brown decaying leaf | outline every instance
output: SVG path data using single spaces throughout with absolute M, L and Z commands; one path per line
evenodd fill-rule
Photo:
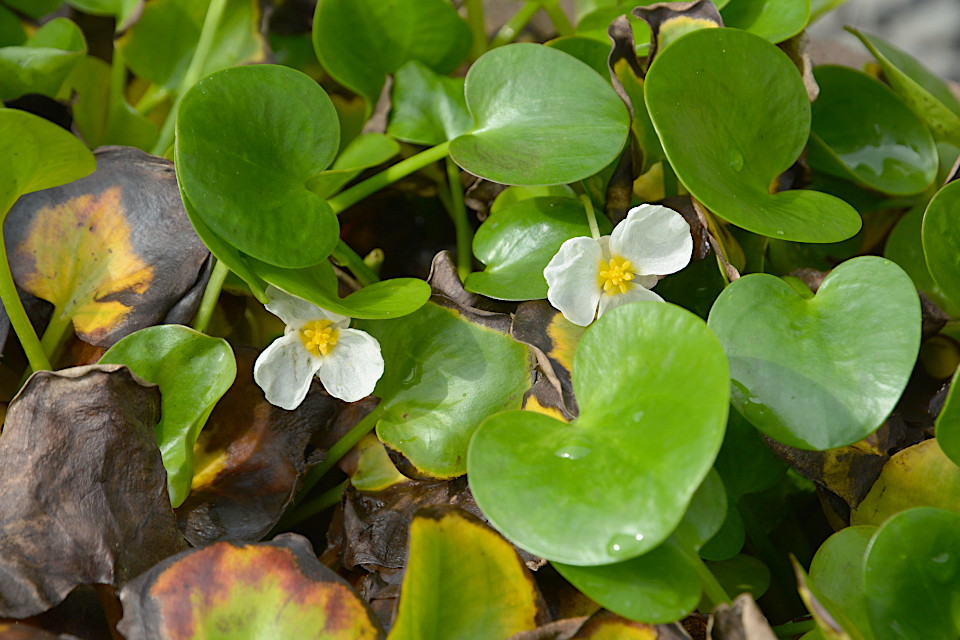
M 776 636 L 754 600 L 749 594 L 740 594 L 731 605 L 724 604 L 719 606 L 714 612 L 708 625 L 708 637 L 712 640 L 777 640 Z
M 655 625 L 629 620 L 605 610 L 600 610 L 589 618 L 570 640 L 589 640 L 595 638 L 610 638 L 615 637 L 624 640 L 691 640 L 689 636 L 681 625 L 677 623 Z
M 166 475 L 152 431 L 160 416 L 159 389 L 142 381 L 120 365 L 103 365 L 34 374 L 11 404 L 0 442 L 0 616 L 23 618 L 45 611 L 63 600 L 79 584 L 106 584 L 118 587 L 153 564 L 186 546 L 177 529 L 166 488 Z
M 19 287 L 58 306 L 58 312 L 72 318 L 78 336 L 94 345 L 108 347 L 133 331 L 163 322 L 180 323 L 190 320 L 199 302 L 209 273 L 209 252 L 194 232 L 183 208 L 172 163 L 129 147 L 104 147 L 96 150 L 97 172 L 76 182 L 23 196 L 9 212 L 4 228 L 13 277 Z
M 331 426 L 341 403 L 326 394 L 318 381 L 314 383 L 305 401 L 294 411 L 286 411 L 270 404 L 253 380 L 252 371 L 257 350 L 243 348 L 236 350 L 238 373 L 236 381 L 213 411 L 195 446 L 196 468 L 190 495 L 176 511 L 183 534 L 192 545 L 199 546 L 222 540 L 257 541 L 269 532 L 293 498 L 299 482 L 308 468 L 323 459 L 315 444 Z
M 819 87 L 813 75 L 813 65 L 811 39 L 805 30 L 801 33 L 778 44 L 779 48 L 784 51 L 795 65 L 800 73 L 809 98 L 811 102 L 815 101 L 819 95 Z
M 678 28 L 684 33 L 692 21 L 710 27 L 724 27 L 723 21 L 718 10 L 714 4 L 708 0 L 694 0 L 685 2 L 664 2 L 634 8 L 632 13 L 636 17 L 645 21 L 649 26 L 652 32 L 649 52 L 647 58 L 647 69 L 652 64 L 659 50 L 664 47 L 664 40 L 670 38 L 672 31 Z
M 509 335 L 511 320 L 509 314 L 513 309 L 514 305 L 485 297 L 465 290 L 456 271 L 456 267 L 449 251 L 444 250 L 434 256 L 427 281 L 432 290 L 431 301 L 441 306 L 458 311 L 466 320 L 493 330 Z

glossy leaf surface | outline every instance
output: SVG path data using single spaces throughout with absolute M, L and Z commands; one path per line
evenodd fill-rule
M 330 254 L 339 239 L 339 223 L 327 202 L 307 188 L 308 181 L 329 166 L 338 150 L 339 124 L 331 101 L 315 81 L 301 73 L 281 66 L 263 65 L 227 69 L 205 77 L 184 96 L 177 117 L 176 162 L 181 189 L 199 216 L 212 231 L 239 250 L 265 262 L 290 269 L 316 265 Z
M 450 156 L 465 170 L 495 182 L 518 185 L 543 185 L 569 183 L 591 176 L 609 165 L 618 155 L 625 142 L 629 126 L 629 115 L 623 103 L 609 84 L 588 66 L 566 54 L 551 48 L 533 44 L 514 44 L 494 49 L 478 59 L 467 74 L 465 92 L 467 106 L 474 119 L 475 128 L 451 141 Z
M 839 531 L 826 540 L 817 552 L 810 567 L 809 581 L 822 597 L 837 606 L 865 640 L 873 640 L 874 636 L 870 627 L 867 612 L 867 602 L 864 592 L 864 565 L 869 544 L 876 530 L 874 526 L 852 526 Z
M 161 325 L 140 330 L 119 341 L 100 358 L 100 364 L 124 364 L 140 377 L 161 387 L 162 417 L 154 430 L 168 476 L 168 487 L 172 506 L 177 507 L 187 498 L 193 477 L 194 445 L 213 407 L 229 388 L 236 377 L 236 364 L 232 350 L 225 340 L 211 337 L 180 325 Z
M 410 550 L 395 621 L 389 640 L 418 640 L 425 638 L 454 637 L 465 640 L 501 640 L 519 632 L 536 628 L 538 616 L 538 595 L 534 580 L 514 548 L 498 534 L 469 513 L 456 509 L 434 507 L 418 511 L 410 526 Z
M 581 415 L 570 424 L 531 412 L 505 412 L 489 418 L 475 435 L 469 450 L 468 467 L 475 498 L 492 523 L 513 541 L 533 553 L 564 564 L 593 565 L 622 561 L 644 554 L 664 541 L 680 522 L 696 490 L 708 472 L 720 446 L 726 417 L 729 388 L 726 360 L 716 339 L 697 316 L 668 304 L 647 302 L 625 305 L 604 315 L 586 331 L 577 348 L 573 369 L 573 383 Z M 694 407 L 684 400 L 692 391 L 694 384 L 699 401 Z
M 935 144 L 925 124 L 883 83 L 859 71 L 839 66 L 820 66 L 813 71 L 821 92 L 812 107 L 812 135 L 808 158 L 812 167 L 846 178 L 852 177 L 869 187 L 889 194 L 902 195 L 917 193 L 928 187 L 936 176 L 938 160 Z
M 760 430 L 780 442 L 803 449 L 831 449 L 856 442 L 876 430 L 894 407 L 909 379 L 919 350 L 920 308 L 917 293 L 908 276 L 892 262 L 877 257 L 862 257 L 845 262 L 831 272 L 815 295 L 802 295 L 783 280 L 764 274 L 754 274 L 736 280 L 719 296 L 709 316 L 709 325 L 721 340 L 731 364 L 732 401 L 737 410 Z
M 810 16 L 811 0 L 734 0 L 725 6 L 721 14 L 725 26 L 744 30 L 755 34 L 773 43 L 778 43 L 788 39 L 801 32 L 806 25 Z
M 466 473 L 466 454 L 469 441 L 478 426 L 487 416 L 505 409 L 518 408 L 523 393 L 529 385 L 527 348 L 498 332 L 470 323 L 458 312 L 429 303 L 412 314 L 396 321 L 363 323 L 358 325 L 379 340 L 383 350 L 385 371 L 374 392 L 380 399 L 384 414 L 377 425 L 377 433 L 387 447 L 402 454 L 414 467 L 418 473 L 437 478 L 452 478 Z
M 957 212 L 960 207 L 960 181 L 954 181 L 942 188 L 929 203 L 923 217 L 922 230 L 922 239 L 924 252 L 929 273 L 945 297 L 956 306 L 960 306 L 960 226 L 957 222 Z
M 810 101 L 799 74 L 787 55 L 759 36 L 733 29 L 704 29 L 682 37 L 657 56 L 646 77 L 645 94 L 649 113 L 667 156 L 681 181 L 698 200 L 719 216 L 754 233 L 787 240 L 810 242 L 836 242 L 854 235 L 860 228 L 860 217 L 852 207 L 837 198 L 816 191 L 796 190 L 770 194 L 770 183 L 796 160 L 807 141 L 810 123 Z M 778 143 L 769 143 L 773 135 Z
M 411 60 L 417 60 L 440 74 L 451 73 L 466 57 L 471 44 L 470 30 L 447 0 L 320 0 L 317 4 L 313 25 L 313 42 L 317 57 L 333 78 L 365 99 L 370 112 L 378 99 L 387 77 Z M 352 34 L 346 39 L 343 34 Z

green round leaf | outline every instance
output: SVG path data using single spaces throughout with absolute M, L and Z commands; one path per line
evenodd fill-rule
M 721 13 L 725 26 L 732 27 L 753 33 L 773 43 L 778 43 L 788 39 L 803 31 L 809 19 L 811 10 L 811 0 L 734 0 L 725 7 Z
M 136 75 L 171 90 L 179 89 L 188 68 L 196 52 L 205 19 L 211 0 L 153 0 L 147 2 L 140 17 L 117 42 L 127 63 Z M 259 31 L 260 13 L 257 0 L 226 0 L 222 15 L 217 25 L 216 36 L 200 71 L 202 76 L 245 62 L 264 60 L 265 45 Z
M 728 408 L 729 388 L 727 365 L 718 341 L 699 318 L 677 306 L 653 302 L 625 305 L 604 315 L 586 331 L 576 351 L 572 378 L 581 414 L 570 424 L 533 412 L 505 412 L 488 418 L 474 436 L 467 458 L 471 487 L 478 504 L 497 529 L 524 549 L 553 561 L 577 565 L 613 564 L 641 555 L 661 544 L 680 523 L 696 490 L 709 471 L 721 443 Z
M 471 46 L 471 35 L 468 27 L 447 0 L 319 0 L 314 16 L 313 29 L 314 48 L 321 63 L 334 79 L 366 99 L 369 111 L 379 98 L 386 76 L 395 72 L 408 61 L 417 60 L 440 74 L 451 73 L 464 61 Z
M 842 66 L 820 66 L 813 71 L 821 92 L 812 107 L 812 133 L 808 159 L 812 167 L 845 178 L 853 178 L 871 188 L 894 195 L 909 195 L 925 190 L 935 179 L 938 166 L 937 150 L 933 139 L 925 124 L 885 85 L 864 73 Z
M 168 485 L 172 506 L 177 507 L 185 500 L 189 492 L 193 476 L 193 448 L 199 434 L 215 404 L 230 387 L 236 376 L 236 362 L 231 348 L 225 340 L 208 336 L 181 325 L 160 325 L 138 331 L 120 340 L 101 357 L 99 364 L 124 364 L 140 377 L 160 386 L 162 417 L 154 429 L 168 476 Z
M 452 78 L 437 74 L 424 64 L 415 60 L 407 63 L 396 72 L 391 97 L 391 109 L 387 133 L 398 139 L 417 144 L 436 145 L 454 138 L 473 127 L 473 121 L 467 109 L 464 94 L 464 79 Z
M 624 562 L 598 566 L 580 566 L 552 563 L 558 572 L 580 591 L 605 608 L 626 618 L 651 623 L 661 623 L 679 620 L 695 608 L 701 597 L 701 585 L 696 569 L 691 561 L 671 539 L 645 554 Z
M 852 624 L 859 630 L 866 640 L 873 640 L 867 616 L 867 604 L 864 592 L 864 566 L 868 544 L 876 531 L 875 526 L 852 526 L 839 531 L 826 540 L 817 552 L 810 567 L 809 579 L 811 584 L 821 596 L 838 607 Z
M 894 408 L 913 370 L 919 348 L 921 320 L 919 298 L 909 277 L 893 263 L 879 257 L 861 257 L 845 262 L 832 271 L 819 288 L 817 295 L 802 295 L 789 284 L 771 275 L 754 274 L 736 280 L 719 296 L 709 316 L 709 325 L 720 339 L 730 361 L 733 404 L 754 426 L 778 441 L 798 448 L 821 450 L 840 447 L 858 441 L 876 430 Z
M 960 633 L 960 515 L 949 511 L 927 507 L 922 507 L 903 512 L 890 519 L 877 531 L 868 549 L 865 563 L 863 585 L 871 625 L 877 637 L 892 640 L 928 640 L 932 638 L 956 638 Z
M 960 368 L 951 380 L 949 391 L 936 421 L 936 438 L 944 452 L 955 464 L 960 465 L 960 391 L 958 391 L 960 376 Z
M 625 143 L 630 122 L 626 107 L 609 84 L 587 65 L 560 51 L 537 44 L 514 44 L 495 49 L 481 56 L 468 72 L 465 88 L 466 102 L 475 122 L 475 129 L 452 140 L 449 153 L 456 163 L 471 173 L 499 183 L 519 185 L 543 185 L 569 183 L 592 176 L 614 161 Z
M 646 77 L 645 94 L 649 113 L 670 163 L 689 192 L 717 215 L 754 233 L 781 239 L 808 242 L 835 242 L 848 238 L 860 230 L 860 217 L 852 207 L 835 197 L 815 191 L 795 190 L 770 194 L 770 183 L 797 160 L 807 141 L 810 124 L 810 102 L 799 73 L 785 53 L 758 36 L 734 29 L 701 29 L 682 37 L 657 56 Z
M 87 46 L 83 33 L 75 23 L 65 18 L 55 18 L 38 29 L 22 46 L 11 46 L 0 48 L 0 99 L 9 100 L 30 93 L 42 94 L 52 97 L 56 96 L 64 81 L 86 52 Z
M 502 410 L 518 408 L 529 381 L 528 349 L 506 335 L 470 322 L 457 312 L 428 302 L 413 314 L 388 321 L 358 323 L 358 327 L 369 332 L 380 342 L 385 363 L 385 371 L 374 392 L 381 400 L 383 415 L 377 424 L 377 434 L 387 447 L 405 457 L 415 474 L 437 478 L 454 478 L 466 472 L 466 452 L 471 437 L 485 417 Z
M 78 139 L 62 128 L 33 114 L 13 109 L 0 109 L 0 221 L 21 195 L 65 184 L 86 176 L 97 168 L 93 155 Z
M 922 240 L 926 263 L 933 280 L 946 298 L 955 305 L 960 306 L 960 226 L 958 222 L 957 212 L 960 205 L 960 181 L 954 181 L 943 187 L 928 204 L 922 223 Z
M 268 263 L 289 269 L 316 265 L 331 253 L 339 238 L 339 224 L 328 203 L 308 189 L 308 181 L 329 166 L 338 150 L 339 124 L 331 100 L 314 80 L 295 70 L 273 64 L 226 69 L 205 78 L 184 95 L 177 117 L 176 160 L 181 189 L 205 224 L 220 237 L 240 251 Z

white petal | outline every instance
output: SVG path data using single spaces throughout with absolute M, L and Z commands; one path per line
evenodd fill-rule
M 298 334 L 293 331 L 276 340 L 261 353 L 254 365 L 254 379 L 263 390 L 267 399 L 271 404 L 289 410 L 297 408 L 306 397 L 313 377 L 321 365 L 321 359 L 312 355 L 304 346 Z
M 314 320 L 329 319 L 339 327 L 346 327 L 349 323 L 349 318 L 323 309 L 296 296 L 290 294 L 272 285 L 268 285 L 266 292 L 269 302 L 264 306 L 272 313 L 277 316 L 287 325 L 298 329 L 308 322 Z
M 610 311 L 612 309 L 627 303 L 646 301 L 656 301 L 663 302 L 663 299 L 657 294 L 641 286 L 633 286 L 627 292 L 611 296 L 606 294 L 601 296 L 598 316 Z
M 644 275 L 667 275 L 678 271 L 686 266 L 690 261 L 693 248 L 693 244 L 690 227 L 680 214 L 666 207 L 648 204 L 644 204 L 630 210 L 626 219 L 615 228 L 611 236 L 610 248 L 612 254 L 620 255 L 630 261 L 637 273 Z
M 379 343 L 376 339 L 365 332 L 353 329 L 340 329 L 338 342 L 329 355 L 325 357 L 317 374 L 329 394 L 347 402 L 354 402 L 371 394 L 384 371 L 384 364 Z
M 544 270 L 544 276 L 548 284 L 548 301 L 572 323 L 582 326 L 587 326 L 594 320 L 600 295 L 600 288 L 598 282 L 598 272 L 602 253 L 601 244 L 592 238 L 586 237 L 578 237 L 566 240 Z

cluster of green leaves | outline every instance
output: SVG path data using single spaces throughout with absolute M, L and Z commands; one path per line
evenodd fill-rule
M 111 66 L 88 55 L 83 31 L 67 18 L 52 19 L 28 35 L 22 17 L 44 15 L 62 3 L 0 2 L 0 99 L 33 94 L 71 101 L 75 126 L 85 145 L 128 144 L 173 158 L 185 213 L 217 263 L 193 329 L 170 324 L 141 330 L 113 344 L 99 362 L 121 364 L 161 388 L 163 417 L 155 429 L 174 507 L 186 500 L 194 477 L 193 452 L 202 427 L 238 372 L 229 343 L 204 334 L 225 278 L 233 273 L 235 289 L 265 303 L 268 284 L 354 319 L 382 344 L 385 371 L 374 392 L 380 402 L 306 475 L 294 520 L 314 514 L 305 495 L 342 455 L 372 430 L 378 439 L 353 472 L 354 487 L 372 493 L 410 478 L 443 482 L 465 475 L 487 521 L 513 544 L 548 561 L 570 583 L 604 608 L 631 620 L 664 624 L 729 600 L 728 592 L 750 586 L 758 597 L 776 570 L 744 552 L 747 537 L 761 556 L 765 532 L 751 499 L 777 485 L 784 467 L 768 460 L 752 469 L 756 456 L 769 456 L 759 434 L 784 450 L 827 453 L 871 438 L 895 411 L 924 354 L 950 373 L 957 369 L 960 301 L 960 193 L 955 162 L 960 150 L 960 101 L 947 85 L 889 42 L 856 33 L 877 64 L 872 73 L 828 65 L 812 69 L 801 38 L 808 23 L 840 2 L 801 0 L 741 0 L 647 7 L 653 2 L 582 1 L 571 23 L 554 0 L 530 0 L 488 43 L 478 2 L 467 3 L 466 21 L 447 0 L 319 0 L 303 41 L 271 37 L 279 64 L 260 64 L 268 52 L 255 0 L 71 1 L 79 11 L 115 17 L 118 32 Z M 817 552 L 804 593 L 819 626 L 808 637 L 953 637 L 958 633 L 957 502 L 949 492 L 930 491 L 915 510 L 916 487 L 885 467 L 872 492 L 851 505 L 850 523 Z M 403 597 L 391 637 L 429 637 L 491 619 L 489 638 L 536 627 L 536 606 L 518 562 L 489 531 L 435 514 L 414 521 Z M 699 260 L 658 287 L 668 304 L 644 302 L 613 310 L 582 331 L 539 303 L 549 292 L 542 271 L 566 239 L 610 231 L 633 204 L 662 199 L 686 210 Z M 440 277 L 380 279 L 376 256 L 361 257 L 341 236 L 341 222 L 362 199 L 418 171 L 435 185 L 456 229 L 458 279 L 453 286 Z M 0 109 L 0 219 L 22 195 L 74 181 L 95 169 L 91 154 L 76 137 L 29 113 Z M 424 606 L 446 590 L 445 564 L 425 561 L 428 548 L 441 557 L 473 536 L 494 547 L 484 571 L 506 582 L 526 608 L 511 610 L 504 592 L 483 593 L 471 614 L 452 620 Z M 934 488 L 959 477 L 960 403 L 952 386 L 935 423 L 934 453 L 895 446 Z M 0 270 L 0 295 L 34 370 L 50 368 L 51 347 L 38 342 L 5 265 Z M 465 208 L 461 172 L 505 186 L 475 234 Z M 509 42 L 534 12 L 544 9 L 561 36 L 545 44 Z M 952 318 L 923 337 L 920 291 Z M 360 133 L 384 96 L 390 100 L 382 132 Z M 361 605 L 353 620 L 374 638 L 380 632 Z M 327 93 L 334 83 L 357 97 Z

